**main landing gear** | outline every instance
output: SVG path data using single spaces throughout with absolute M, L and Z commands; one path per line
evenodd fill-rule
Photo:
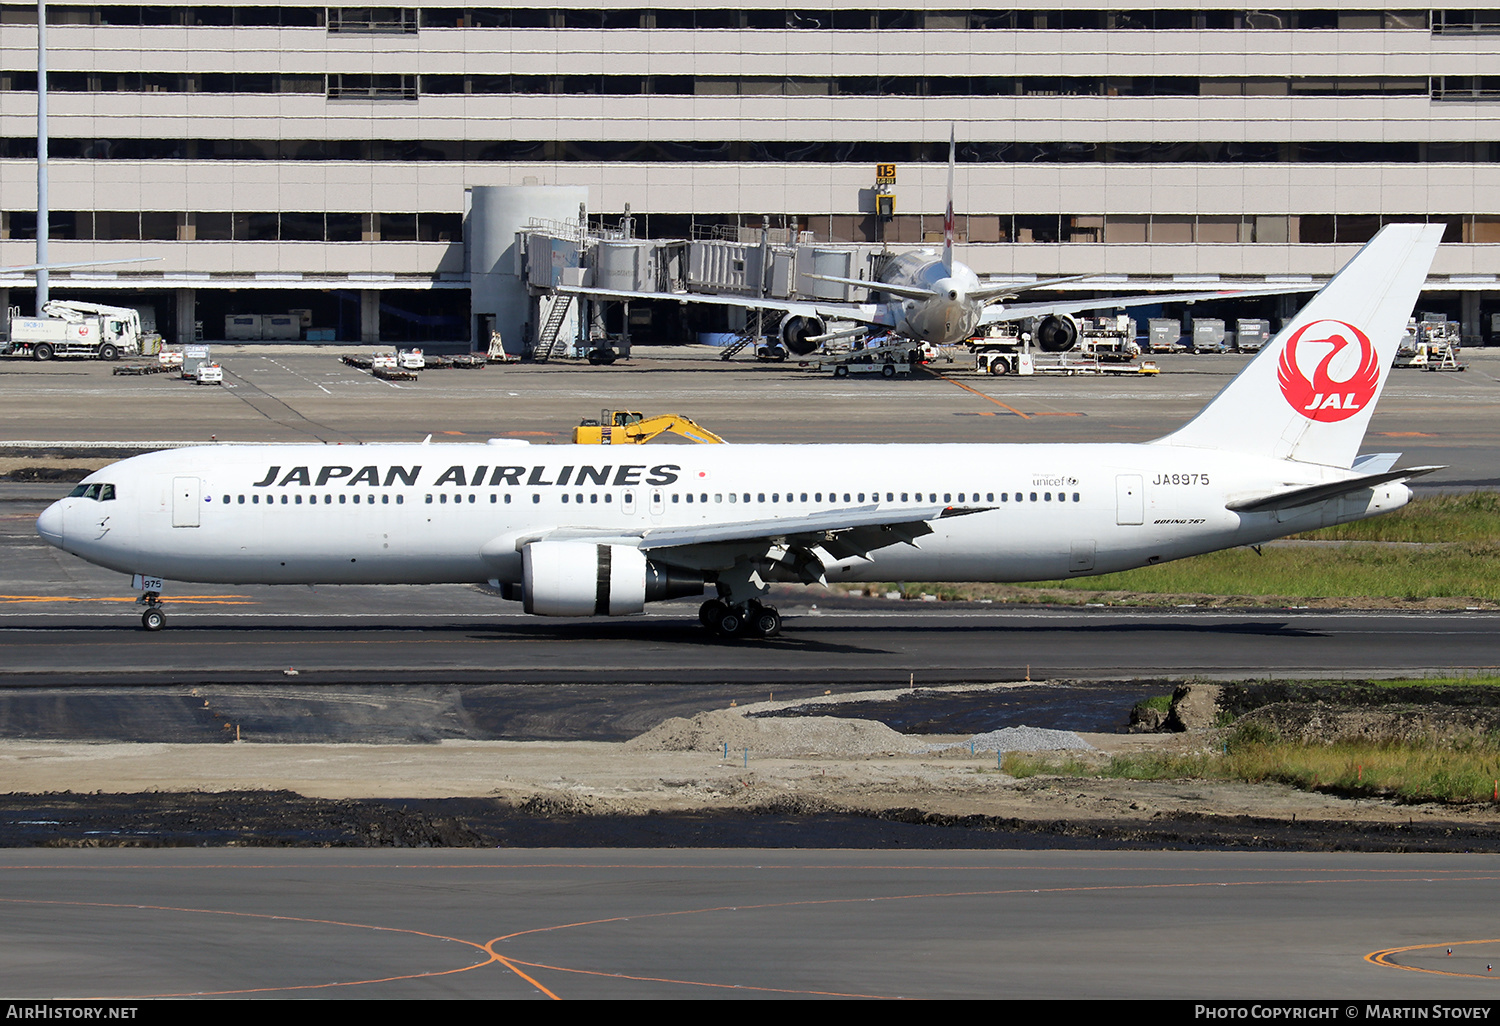
M 146 592 L 136 600 L 137 604 L 146 607 L 141 617 L 142 627 L 149 632 L 160 631 L 165 626 L 166 618 L 157 592 Z
M 700 621 L 705 628 L 725 638 L 748 637 L 771 638 L 779 635 L 783 620 L 775 609 L 754 600 L 733 606 L 720 598 L 704 602 L 700 609 Z

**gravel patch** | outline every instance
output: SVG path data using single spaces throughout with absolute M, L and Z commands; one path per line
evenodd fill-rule
M 926 747 L 925 751 L 937 751 L 972 745 L 974 751 L 999 752 L 1023 752 L 1073 750 L 1084 750 L 1093 751 L 1098 749 L 1074 732 L 1022 726 L 1005 728 L 974 735 L 970 740 Z

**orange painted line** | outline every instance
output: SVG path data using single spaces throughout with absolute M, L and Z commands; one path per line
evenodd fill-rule
M 0 595 L 0 604 L 11 603 L 46 602 L 77 602 L 136 603 L 136 598 L 120 597 L 32 596 L 22 595 Z M 203 596 L 191 598 L 170 599 L 163 601 L 162 605 L 248 605 L 257 604 L 255 600 L 242 598 L 235 596 Z
M 0 898 L 0 903 L 123 910 L 172 912 L 340 927 L 406 935 L 462 944 L 485 953 L 489 957 L 472 965 L 448 969 L 360 980 L 215 991 L 202 991 L 162 994 L 145 994 L 95 997 L 86 1000 L 128 1000 L 152 998 L 176 998 L 299 991 L 363 985 L 442 976 L 465 972 L 501 961 L 483 945 L 460 938 L 418 930 L 314 918 L 202 908 L 116 903 L 66 901 L 35 899 Z
M 1394 438 L 1407 437 L 1419 437 L 1424 438 L 1437 437 L 1435 434 L 1411 431 L 1405 432 L 1374 432 L 1377 436 Z
M 1454 941 L 1427 944 L 1413 945 L 1384 949 L 1367 954 L 1363 960 L 1384 967 L 1441 976 L 1495 980 L 1500 979 L 1496 974 L 1458 972 L 1406 965 L 1391 960 L 1392 956 L 1408 952 L 1440 948 L 1447 948 L 1478 944 L 1500 944 L 1500 939 Z
M 871 999 L 880 1000 L 901 1000 L 896 997 L 885 995 L 873 995 L 860 993 L 767 987 L 751 985 L 717 983 L 654 977 L 555 966 L 529 962 L 516 963 L 532 968 L 642 982 L 662 983 L 718 989 L 813 996 Z
M 964 383 L 948 377 L 936 371 L 929 368 L 929 372 L 939 379 L 946 381 L 974 394 L 1007 410 L 1023 419 L 1031 419 L 1028 415 Z

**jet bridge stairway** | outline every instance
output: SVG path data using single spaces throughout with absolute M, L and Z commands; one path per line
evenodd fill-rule
M 546 362 L 553 358 L 562 356 L 568 348 L 568 340 L 559 336 L 573 301 L 573 295 L 561 295 L 553 298 L 536 346 L 533 352 L 534 362 Z
M 757 341 L 760 336 L 756 333 L 748 331 L 737 332 L 736 341 L 732 343 L 720 353 L 720 359 L 727 362 L 740 352 Z

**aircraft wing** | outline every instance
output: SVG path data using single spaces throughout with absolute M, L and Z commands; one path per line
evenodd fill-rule
M 841 559 L 861 556 L 893 544 L 915 544 L 917 539 L 933 532 L 930 521 L 982 512 L 990 507 L 960 507 L 936 505 L 895 509 L 870 505 L 823 511 L 802 516 L 650 529 L 628 535 L 575 529 L 549 532 L 545 539 L 635 545 L 663 563 L 701 569 L 730 567 L 742 559 L 760 558 L 775 547 L 793 553 L 795 564 L 818 566 L 810 580 L 821 580 L 823 558 Z
M 987 308 L 981 318 L 981 323 L 990 323 L 1015 321 L 1058 314 L 1075 314 L 1090 310 L 1124 309 L 1163 303 L 1190 303 L 1209 300 L 1268 296 L 1317 291 L 1322 286 L 1307 284 L 1260 288 L 1233 289 L 1201 292 L 1076 299 L 1021 304 L 995 305 Z
M 886 304 L 860 304 L 810 300 L 787 300 L 768 297 L 752 297 L 702 293 L 625 291 L 576 286 L 558 286 L 556 292 L 588 298 L 617 301 L 640 300 L 671 300 L 683 303 L 697 303 L 753 309 L 775 310 L 802 316 L 817 317 L 827 320 L 846 320 L 878 325 L 890 326 L 894 324 Z
M 1268 512 L 1308 505 L 1393 481 L 1424 475 L 1445 468 L 1441 466 L 1425 466 L 1363 475 L 1335 482 L 1293 488 L 1261 496 L 1228 503 L 1225 507 L 1234 512 L 1251 513 Z

